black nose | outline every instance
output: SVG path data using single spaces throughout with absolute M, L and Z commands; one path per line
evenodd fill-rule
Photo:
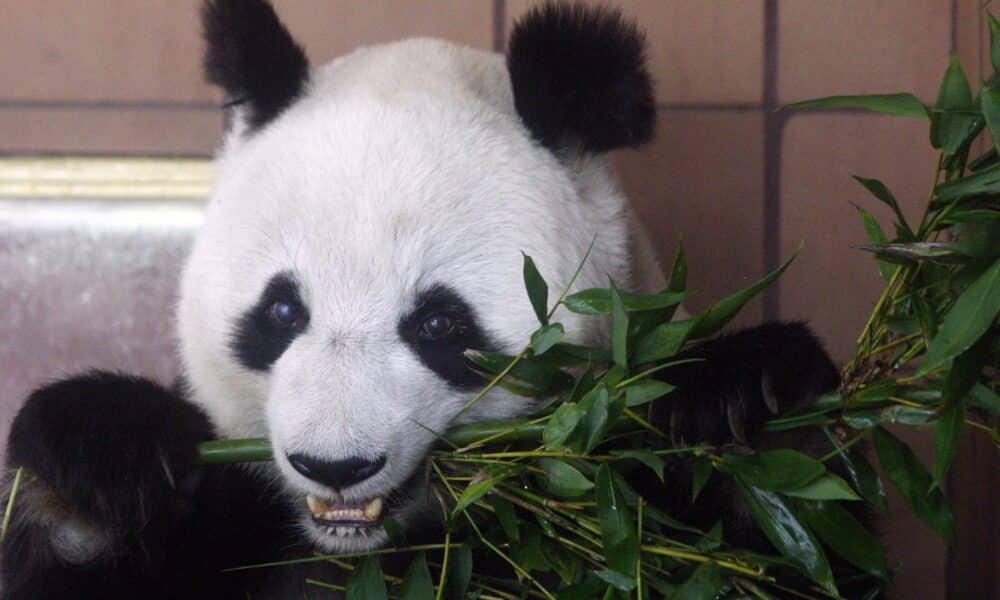
M 287 457 L 290 464 L 298 472 L 307 478 L 335 489 L 342 489 L 365 480 L 372 476 L 384 467 L 386 460 L 386 456 L 382 455 L 372 460 L 367 458 L 355 457 L 334 461 L 325 460 L 302 454 L 292 454 Z

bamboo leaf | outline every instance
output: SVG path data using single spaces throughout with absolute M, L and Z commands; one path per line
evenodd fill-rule
M 611 293 L 609 288 L 590 288 L 567 296 L 563 302 L 567 309 L 577 314 L 593 315 L 610 314 L 612 309 Z M 682 291 L 670 291 L 669 289 L 655 294 L 642 295 L 620 290 L 618 292 L 626 311 L 633 312 L 663 309 L 679 305 L 687 295 Z
M 539 466 L 545 471 L 546 477 L 542 480 L 549 491 L 554 494 L 564 497 L 579 497 L 594 487 L 594 483 L 589 480 L 576 468 L 561 460 L 549 458 L 542 458 L 537 461 Z
M 910 449 L 882 427 L 875 427 L 874 432 L 874 441 L 879 460 L 887 477 L 900 492 L 917 517 L 951 544 L 954 539 L 954 518 L 945 498 L 940 490 L 931 486 L 932 480 L 931 476 Z
M 721 567 L 711 561 L 698 566 L 673 597 L 679 600 L 709 600 L 718 598 L 730 588 L 730 584 L 724 576 Z
M 841 453 L 841 458 L 853 485 L 867 501 L 884 511 L 889 510 L 884 485 L 863 453 L 855 449 L 851 449 L 846 452 Z
M 824 475 L 802 487 L 784 492 L 788 496 L 812 500 L 844 500 L 853 501 L 861 499 L 842 478 L 832 473 L 825 473 Z
M 931 118 L 931 142 L 933 147 L 941 150 L 947 156 L 954 155 L 965 140 L 966 135 L 975 119 L 974 115 L 945 112 L 935 112 Z M 936 105 L 938 111 L 967 111 L 973 108 L 973 99 L 968 80 L 957 56 L 953 54 L 941 84 Z
M 993 414 L 1000 414 L 1000 395 L 984 385 L 977 383 L 970 391 L 967 397 L 967 402 L 970 407 L 980 409 Z
M 617 589 L 623 592 L 629 592 L 635 589 L 636 585 L 636 581 L 634 577 L 624 575 L 616 571 L 610 570 L 599 570 L 592 572 L 598 577 L 605 582 Z
M 851 176 L 873 195 L 892 209 L 896 217 L 899 224 L 907 235 L 907 241 L 914 239 L 915 237 L 905 218 L 897 201 L 889 189 L 880 180 L 856 176 Z
M 473 560 L 471 548 L 468 544 L 453 547 L 449 562 L 445 586 L 447 591 L 446 596 L 449 600 L 465 600 L 473 569 Z
M 723 462 L 718 465 L 719 470 L 737 474 L 739 478 L 756 487 L 771 491 L 787 492 L 799 489 L 822 476 L 826 471 L 825 466 L 817 460 L 800 452 L 789 449 L 774 449 L 751 455 L 725 454 Z
M 990 53 L 991 63 L 995 72 L 1000 71 L 1000 23 L 991 12 L 986 11 L 990 35 Z
M 633 362 L 637 364 L 643 364 L 667 358 L 677 353 L 690 336 L 696 324 L 695 318 L 679 321 L 670 321 L 657 326 L 638 342 L 634 351 Z
M 932 341 L 928 350 L 915 375 L 921 377 L 968 349 L 975 343 L 992 324 L 1000 311 L 1000 259 L 996 259 L 992 265 L 969 286 L 955 302 L 942 321 L 938 334 Z
M 706 458 L 698 456 L 694 459 L 692 469 L 692 502 L 696 501 L 698 497 L 710 478 L 713 469 L 711 462 Z
M 833 96 L 789 104 L 785 108 L 791 109 L 838 108 L 858 108 L 891 115 L 927 119 L 929 114 L 925 106 L 914 96 L 908 93 L 897 93 L 893 94 L 849 95 Z
M 565 449 L 565 442 L 577 427 L 586 412 L 576 404 L 570 403 L 562 403 L 555 411 L 549 419 L 543 431 L 542 439 L 547 449 L 554 451 Z
M 559 323 L 553 323 L 548 325 L 544 325 L 531 335 L 531 344 L 533 352 L 536 356 L 545 353 L 564 338 L 565 334 L 563 325 Z
M 616 287 L 613 282 L 609 282 L 612 308 L 611 313 L 611 344 L 614 363 L 623 369 L 627 369 L 628 365 L 628 360 L 627 356 L 628 352 L 627 344 L 628 324 L 628 317 L 625 311 L 624 305 Z
M 484 496 L 494 488 L 497 482 L 492 476 L 488 476 L 482 471 L 476 476 L 482 478 L 478 481 L 474 481 L 467 486 L 457 501 L 452 513 L 457 514 Z
M 517 514 L 512 504 L 505 499 L 499 496 L 495 496 L 491 498 L 491 502 L 495 515 L 510 542 L 520 543 L 520 535 Z
M 836 554 L 867 572 L 883 579 L 887 578 L 887 569 L 884 555 L 880 544 L 870 532 L 847 510 L 836 502 L 802 501 L 796 504 L 796 514 L 800 516 L 823 543 Z
M 911 242 L 909 243 L 883 243 L 855 246 L 855 248 L 873 253 L 882 258 L 896 262 L 919 261 L 928 260 L 947 264 L 964 261 L 964 256 L 955 249 L 952 244 L 940 242 Z
M 675 386 L 665 382 L 655 379 L 645 379 L 634 382 L 625 388 L 626 400 L 626 406 L 630 408 L 642 405 L 668 394 L 674 390 Z
M 981 88 L 980 95 L 981 108 L 994 144 L 994 148 L 1000 148 L 1000 90 L 992 89 L 985 85 Z
M 996 165 L 967 176 L 935 187 L 935 196 L 938 200 L 945 201 L 957 200 L 970 196 L 975 196 L 1000 192 L 1000 165 Z
M 881 246 L 887 244 L 887 238 L 878 223 L 871 214 L 860 207 L 856 207 L 862 220 L 864 228 L 870 241 L 877 246 Z M 888 282 L 892 277 L 897 267 L 882 261 L 877 261 L 879 272 L 884 281 Z
M 837 592 L 828 561 L 817 540 L 799 521 L 780 497 L 775 493 L 757 488 L 737 478 L 736 483 L 756 522 L 765 535 L 778 550 L 812 580 L 829 592 L 836 594 Z
M 411 562 L 404 577 L 400 588 L 399 595 L 399 600 L 428 600 L 434 597 L 434 585 L 426 561 L 426 556 L 424 552 L 419 552 Z
M 620 489 L 612 476 L 612 472 L 607 464 L 602 464 L 598 469 L 596 479 L 596 494 L 598 519 L 602 537 L 606 563 L 612 569 L 630 577 L 635 573 L 639 549 L 639 544 L 632 513 L 627 505 Z
M 347 584 L 346 595 L 346 600 L 387 600 L 388 596 L 383 574 L 377 556 L 371 555 L 363 558 L 353 572 Z
M 942 412 L 935 428 L 935 450 L 933 480 L 933 485 L 939 485 L 957 454 L 958 444 L 965 423 L 965 408 L 964 399 L 980 378 L 984 366 L 989 357 L 991 342 L 988 336 L 984 336 L 980 341 L 954 359 L 952 367 L 945 379 L 942 390 Z
M 530 302 L 539 321 L 543 325 L 548 325 L 548 310 L 547 306 L 548 298 L 548 288 L 547 284 L 538 271 L 532 258 L 522 252 L 523 258 L 523 277 L 526 289 Z
M 664 469 L 665 465 L 664 460 L 649 449 L 628 449 L 626 450 L 611 450 L 609 454 L 626 458 L 631 458 L 640 461 L 654 471 L 660 481 L 664 482 Z
M 708 336 L 718 331 L 735 316 L 742 307 L 759 292 L 773 282 L 785 271 L 801 250 L 801 245 L 794 255 L 780 267 L 752 285 L 716 303 L 696 319 L 695 325 L 690 335 L 694 339 Z

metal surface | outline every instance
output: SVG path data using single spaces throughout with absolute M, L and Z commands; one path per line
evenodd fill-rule
M 113 199 L 32 197 L 4 198 L 0 195 L 0 401 L 0 433 L 4 440 L 12 417 L 31 389 L 49 380 L 91 368 L 113 369 L 147 376 L 169 384 L 178 372 L 173 322 L 179 271 L 202 218 L 202 201 L 182 198 Z M 0 186 L 5 172 L 0 165 Z

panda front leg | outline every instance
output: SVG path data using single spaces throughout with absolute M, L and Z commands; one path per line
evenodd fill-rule
M 677 359 L 701 359 L 665 371 L 661 378 L 678 387 L 669 396 L 652 405 L 650 417 L 652 422 L 668 432 L 674 445 L 702 443 L 723 444 L 732 442 L 752 446 L 755 436 L 767 420 L 798 406 L 809 403 L 822 394 L 839 386 L 839 373 L 820 343 L 803 323 L 772 322 L 715 338 L 698 344 L 680 354 Z
M 19 468 L 22 472 L 2 545 L 3 598 L 133 598 L 200 597 L 218 590 L 226 598 L 238 582 L 219 575 L 222 560 L 241 560 L 233 549 L 268 546 L 269 540 L 250 545 L 244 530 L 269 521 L 260 515 L 260 491 L 247 475 L 194 465 L 198 443 L 212 437 L 211 423 L 198 408 L 150 380 L 95 371 L 45 386 L 31 394 L 14 421 L 8 440 L 8 486 Z

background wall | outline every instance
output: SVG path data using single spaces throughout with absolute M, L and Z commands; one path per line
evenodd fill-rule
M 844 110 L 797 113 L 775 110 L 790 101 L 831 94 L 913 91 L 925 102 L 932 103 L 950 52 L 958 52 L 971 78 L 986 76 L 988 42 L 978 0 L 839 0 L 623 0 L 620 6 L 647 30 L 660 107 L 659 135 L 646 149 L 616 155 L 621 177 L 663 260 L 669 261 L 683 232 L 697 309 L 776 266 L 804 240 L 806 248 L 792 269 L 741 317 L 744 324 L 772 318 L 809 319 L 838 359 L 846 358 L 880 288 L 875 263 L 849 246 L 866 241 L 851 203 L 858 203 L 882 218 L 887 213 L 850 179 L 851 174 L 882 178 L 913 216 L 920 210 L 928 189 L 934 157 L 927 144 L 926 124 Z M 63 154 L 209 156 L 219 139 L 223 121 L 216 93 L 200 79 L 197 0 L 42 0 L 0 0 L 0 155 Z M 997 525 L 980 520 L 998 505 L 996 448 L 980 440 L 967 440 L 949 486 L 957 506 L 960 546 L 953 553 L 914 519 L 893 515 L 884 525 L 901 581 L 896 598 L 980 598 L 999 593 Z M 378 0 L 277 0 L 279 13 L 316 63 L 358 46 L 413 35 L 432 35 L 483 48 L 501 50 L 512 21 L 532 3 L 526 0 Z M 929 459 L 929 439 L 910 435 Z M 177 267 L 177 248 L 171 245 L 165 264 Z M 17 251 L 9 239 L 0 239 L 0 253 Z M 0 282 L 0 297 L 16 297 Z M 149 369 L 160 374 L 165 368 L 158 362 Z M 4 339 L 10 357 L 16 350 Z M 148 273 L 163 278 L 162 268 Z

